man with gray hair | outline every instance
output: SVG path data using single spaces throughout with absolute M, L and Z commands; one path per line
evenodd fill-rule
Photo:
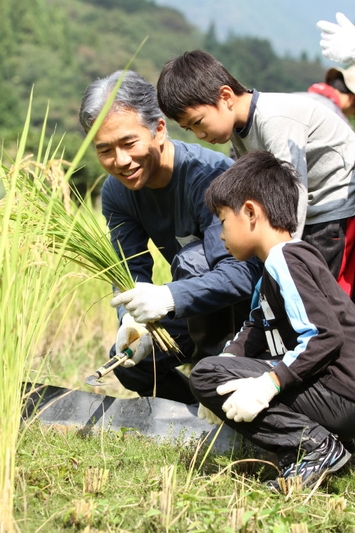
M 261 273 L 259 262 L 254 258 L 245 262 L 236 261 L 224 247 L 220 239 L 221 227 L 218 218 L 211 214 L 204 203 L 204 193 L 213 179 L 225 171 L 234 162 L 222 154 L 199 146 L 168 138 L 164 117 L 158 105 L 155 87 L 133 71 L 118 71 L 102 79 L 95 80 L 87 89 L 82 100 L 80 112 L 80 121 L 85 131 L 89 132 L 120 77 L 122 81 L 111 107 L 93 140 L 99 162 L 108 173 L 102 189 L 102 209 L 111 233 L 111 241 L 118 254 L 121 247 L 137 287 L 115 296 L 110 304 L 117 309 L 120 323 L 115 345 L 111 348 L 111 356 L 125 348 L 130 341 L 130 327 L 134 327 L 141 335 L 135 355 L 124 364 L 116 368 L 115 373 L 125 388 L 135 391 L 141 396 L 156 396 L 189 404 L 197 403 L 189 388 L 189 380 L 177 367 L 221 352 L 226 341 L 231 339 L 248 316 L 251 296 Z M 146 323 L 159 320 L 179 345 L 182 355 L 178 357 L 155 348 L 153 357 L 151 344 L 147 341 Z M 171 266 L 172 281 L 161 286 L 152 284 L 153 259 L 150 253 L 146 253 L 150 238 Z

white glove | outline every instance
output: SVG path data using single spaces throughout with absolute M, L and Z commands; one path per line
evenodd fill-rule
M 279 388 L 270 375 L 268 371 L 257 378 L 248 378 L 232 380 L 222 385 L 218 386 L 216 390 L 219 395 L 224 395 L 233 392 L 227 400 L 223 404 L 222 408 L 225 413 L 227 418 L 236 422 L 251 422 L 263 409 L 268 407 L 272 398 L 279 393 Z
M 152 352 L 152 342 L 151 335 L 143 325 L 134 321 L 133 317 L 126 313 L 123 317 L 121 325 L 118 330 L 116 340 L 116 352 L 117 354 L 128 348 L 130 344 L 138 338 L 140 339 L 136 346 L 133 356 L 121 364 L 126 368 L 134 366 Z
M 317 27 L 322 31 L 320 45 L 322 49 L 323 56 L 331 60 L 343 63 L 355 63 L 355 27 L 347 17 L 343 14 L 338 12 L 336 15 L 337 24 L 321 20 L 317 23 Z
M 170 290 L 167 285 L 159 286 L 149 283 L 138 282 L 135 288 L 119 294 L 111 300 L 111 306 L 116 307 L 123 304 L 137 322 L 142 323 L 153 322 L 159 320 L 169 312 L 175 310 L 175 304 Z
M 198 408 L 198 412 L 197 414 L 199 419 L 203 420 L 206 419 L 207 423 L 212 425 L 213 424 L 219 425 L 222 424 L 222 420 L 218 417 L 210 410 L 204 406 L 200 403 Z

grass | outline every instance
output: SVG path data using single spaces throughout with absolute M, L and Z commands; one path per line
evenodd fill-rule
M 276 473 L 259 463 L 237 462 L 243 456 L 240 450 L 219 456 L 209 451 L 206 458 L 206 448 L 193 439 L 188 443 L 178 439 L 172 442 L 168 439 L 160 443 L 125 428 L 118 432 L 106 431 L 85 436 L 74 429 L 59 427 L 43 427 L 37 422 L 27 430 L 18 453 L 16 477 L 15 518 L 22 533 L 81 531 L 88 533 L 109 532 L 170 533 L 207 532 L 232 533 L 237 531 L 245 533 L 298 533 L 310 531 L 353 533 L 355 526 L 355 495 L 352 469 L 348 467 L 343 478 L 330 477 L 323 487 L 310 498 L 310 490 L 286 496 L 270 494 L 262 485 L 262 480 Z
M 109 239 L 108 232 L 98 221 L 92 209 L 90 202 L 82 199 L 75 191 L 71 194 L 60 160 L 51 160 L 45 165 L 40 165 L 36 162 L 30 161 L 27 157 L 21 164 L 21 170 L 18 174 L 16 182 L 17 193 L 14 197 L 12 218 L 16 220 L 18 216 L 18 205 L 22 205 L 21 226 L 28 239 L 31 235 L 33 245 L 37 246 L 41 244 L 49 253 L 59 254 L 62 263 L 71 262 L 80 266 L 82 271 L 96 279 L 106 281 L 109 287 L 113 287 L 120 292 L 134 288 L 135 283 L 129 270 L 127 261 L 120 249 L 121 258 L 118 257 Z M 157 343 L 159 347 L 167 351 L 179 351 L 177 344 L 163 327 L 157 322 L 146 324 L 147 329 L 151 332 L 153 340 Z M 8 174 L 10 180 L 12 175 L 11 170 Z
M 0 207 L 0 309 L 1 313 L 0 330 L 0 511 L 0 531 L 5 533 L 14 531 L 12 516 L 16 459 L 16 450 L 22 436 L 19 430 L 22 407 L 22 382 L 28 382 L 34 356 L 53 314 L 63 298 L 66 287 L 66 278 L 63 273 L 59 255 L 53 258 L 53 254 L 43 254 L 40 237 L 34 244 L 27 226 L 23 224 L 23 215 L 26 208 L 27 221 L 31 221 L 33 213 L 30 205 L 26 207 L 21 197 L 16 198 L 17 180 L 21 171 L 21 162 L 25 148 L 25 142 L 29 127 L 29 113 L 26 119 L 23 135 L 20 139 L 18 153 L 10 172 L 6 173 L 2 167 L 1 177 L 6 178 L 7 190 Z M 16 216 L 12 217 L 13 208 L 16 207 Z

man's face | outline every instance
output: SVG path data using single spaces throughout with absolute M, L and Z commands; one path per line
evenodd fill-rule
M 102 167 L 130 190 L 138 190 L 145 186 L 154 188 L 154 184 L 161 169 L 161 149 L 166 137 L 165 124 L 162 118 L 158 123 L 156 135 L 153 137 L 149 129 L 140 123 L 137 113 L 132 110 L 122 108 L 109 114 L 103 122 L 94 138 L 94 142 L 98 159 Z
M 180 127 L 188 131 L 192 131 L 199 140 L 203 140 L 212 144 L 223 144 L 230 140 L 234 126 L 234 114 L 228 107 L 227 103 L 223 100 L 219 99 L 216 105 L 203 105 L 195 107 L 187 107 L 185 111 L 178 121 Z

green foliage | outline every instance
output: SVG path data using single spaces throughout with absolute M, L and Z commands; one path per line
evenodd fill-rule
M 29 375 L 38 346 L 50 320 L 66 292 L 60 250 L 55 258 L 50 250 L 47 254 L 43 248 L 44 231 L 33 241 L 33 223 L 37 214 L 30 197 L 27 205 L 24 195 L 16 193 L 25 163 L 23 159 L 30 121 L 30 106 L 11 171 L 0 164 L 0 175 L 6 193 L 0 203 L 0 306 L 2 318 L 0 325 L 0 436 L 0 530 L 9 533 L 13 532 L 13 502 L 15 467 L 15 452 L 21 435 L 19 431 L 23 400 L 22 384 L 30 381 Z M 40 220 L 45 228 L 51 215 L 51 205 L 48 205 Z M 39 159 L 34 172 L 39 174 L 39 169 L 44 167 L 49 151 Z M 36 381 L 36 372 L 32 376 Z
M 49 101 L 48 130 L 62 137 L 65 133 L 63 144 L 66 159 L 71 159 L 82 138 L 78 117 L 81 98 L 87 86 L 98 77 L 103 77 L 118 69 L 123 69 L 135 52 L 139 44 L 147 36 L 148 40 L 131 66 L 155 85 L 162 67 L 167 60 L 188 50 L 203 48 L 219 58 L 242 84 L 265 91 L 295 91 L 306 90 L 311 83 L 324 79 L 324 70 L 319 62 L 307 60 L 305 53 L 300 61 L 277 57 L 268 41 L 250 37 L 241 39 L 231 35 L 223 42 L 218 42 L 213 23 L 205 35 L 189 23 L 179 11 L 170 8 L 157 6 L 152 0 L 0 0 L 0 110 L 1 114 L 0 135 L 4 140 L 5 150 L 13 154 L 18 137 L 21 133 L 30 93 L 34 86 L 34 97 L 32 115 L 33 126 L 39 130 Z M 81 191 L 88 190 L 102 172 L 95 159 L 95 155 L 93 151 L 83 160 L 83 167 L 71 179 Z M 192 142 L 197 140 L 179 128 L 169 125 L 171 136 Z M 228 152 L 225 146 L 221 151 Z

